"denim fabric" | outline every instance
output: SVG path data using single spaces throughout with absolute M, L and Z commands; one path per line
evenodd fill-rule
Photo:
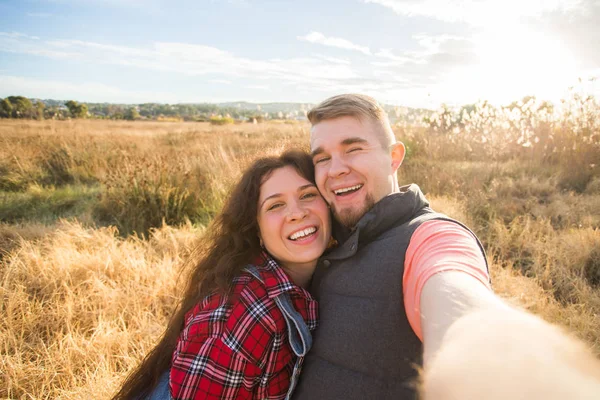
M 172 400 L 170 393 L 169 380 L 170 370 L 166 370 L 160 378 L 158 383 L 151 393 L 143 400 Z M 141 398 L 137 400 L 142 400 Z

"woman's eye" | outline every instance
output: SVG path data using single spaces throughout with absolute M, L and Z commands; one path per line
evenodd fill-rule
M 308 199 L 316 197 L 318 195 L 315 193 L 306 193 L 301 196 L 301 199 Z
M 361 148 L 352 148 L 348 150 L 347 153 L 349 153 L 357 151 L 362 150 Z
M 284 204 L 280 203 L 275 203 L 271 205 L 267 208 L 267 211 L 270 211 L 278 208 L 282 206 Z

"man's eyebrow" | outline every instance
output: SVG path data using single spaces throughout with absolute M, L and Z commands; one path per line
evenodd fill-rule
M 325 152 L 322 146 L 320 146 L 315 149 L 311 151 L 311 157 L 313 158 L 318 155 Z
M 340 143 L 343 145 L 350 145 L 358 143 L 367 144 L 368 142 L 367 140 L 361 137 L 353 137 L 345 139 Z
M 260 210 L 264 204 L 264 203 L 270 199 L 280 197 L 283 195 L 280 193 L 276 193 L 269 196 L 262 201 L 259 207 Z M 309 188 L 316 187 L 315 184 L 311 183 L 305 185 L 303 185 L 298 188 L 297 192 L 299 192 L 305 190 Z
M 345 139 L 340 143 L 345 146 L 346 146 L 359 143 L 362 144 L 368 144 L 367 140 L 361 137 L 351 137 Z M 318 155 L 325 152 L 323 147 L 321 146 L 320 146 L 315 149 L 311 151 L 311 157 L 313 158 Z

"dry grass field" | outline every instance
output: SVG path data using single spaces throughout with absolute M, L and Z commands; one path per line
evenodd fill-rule
M 130 369 L 135 366 L 160 335 L 173 308 L 195 246 L 201 245 L 204 229 L 220 207 L 232 181 L 253 158 L 293 146 L 308 147 L 308 125 L 300 123 L 274 123 L 215 126 L 205 123 L 86 121 L 1 121 L 0 133 L 0 398 L 23 399 L 56 399 L 109 398 Z M 600 116 L 597 105 L 580 114 L 565 114 L 553 120 L 539 110 L 525 118 L 522 111 L 515 126 L 510 116 L 477 114 L 457 125 L 445 124 L 442 114 L 435 128 L 395 126 L 396 136 L 407 144 L 409 150 L 398 180 L 402 183 L 418 182 L 437 210 L 468 223 L 487 246 L 495 291 L 509 301 L 534 312 L 584 340 L 596 355 L 600 355 Z

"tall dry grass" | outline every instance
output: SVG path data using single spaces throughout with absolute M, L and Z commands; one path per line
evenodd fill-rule
M 165 226 L 152 232 L 148 241 L 131 236 L 125 239 L 119 237 L 115 228 L 94 229 L 63 221 L 58 224 L 53 231 L 36 241 L 23 241 L 2 262 L 1 278 L 2 288 L 0 335 L 1 351 L 0 398 L 107 398 L 122 378 L 124 372 L 133 367 L 161 333 L 177 300 L 175 291 L 182 262 L 190 253 L 202 231 L 189 225 L 176 229 Z
M 232 182 L 252 159 L 290 146 L 308 146 L 307 124 L 255 124 L 216 126 L 205 123 L 161 123 L 98 121 L 1 121 L 0 134 L 0 398 L 47 399 L 109 398 L 130 369 L 141 359 L 161 333 L 178 298 L 184 264 L 197 244 L 201 243 L 203 228 L 220 208 Z M 595 354 L 600 354 L 600 176 L 592 156 L 600 153 L 593 141 L 578 149 L 568 148 L 572 158 L 548 157 L 504 149 L 499 138 L 505 133 L 515 134 L 514 126 L 499 123 L 507 116 L 473 115 L 470 122 L 441 131 L 439 127 L 396 127 L 397 136 L 407 142 L 409 156 L 401 168 L 400 183 L 418 182 L 437 209 L 468 223 L 479 235 L 488 251 L 495 290 L 508 300 L 562 326 L 585 341 Z M 579 135 L 581 126 L 558 119 L 551 125 L 555 133 Z M 528 136 L 545 133 L 549 126 L 531 120 L 529 125 L 520 122 Z M 469 132 L 492 132 L 487 143 L 465 136 Z M 597 125 L 587 123 L 586 137 L 595 137 Z
M 0 127 L 0 198 L 3 202 L 3 214 L 0 221 L 11 222 L 22 220 L 33 214 L 36 220 L 50 218 L 54 215 L 69 216 L 73 214 L 83 215 L 86 221 L 92 220 L 103 225 L 116 225 L 122 234 L 147 234 L 150 228 L 161 226 L 162 222 L 175 225 L 185 222 L 186 218 L 206 224 L 220 207 L 232 180 L 251 159 L 268 151 L 277 152 L 288 146 L 307 146 L 305 125 L 274 124 L 215 127 L 205 123 L 129 123 L 109 121 L 41 122 L 3 121 Z

